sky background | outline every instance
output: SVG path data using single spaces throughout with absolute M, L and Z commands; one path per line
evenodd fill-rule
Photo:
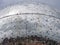
M 60 0 L 0 0 L 0 9 L 1 9 L 10 5 L 12 5 L 18 3 L 22 3 L 26 2 L 30 3 L 33 2 L 40 3 L 44 3 L 51 6 L 52 7 L 56 8 L 60 10 Z

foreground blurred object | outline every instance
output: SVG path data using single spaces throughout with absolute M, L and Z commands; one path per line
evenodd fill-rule
M 51 40 L 47 38 L 39 37 L 38 38 L 35 34 L 35 36 L 31 35 L 33 36 L 23 37 L 11 38 L 10 39 L 6 38 L 5 38 L 1 44 L 2 45 L 57 45 L 59 43 L 56 43 L 56 41 Z

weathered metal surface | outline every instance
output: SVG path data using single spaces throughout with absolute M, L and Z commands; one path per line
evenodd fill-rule
M 20 7 L 18 6 L 18 8 L 16 7 L 16 9 L 13 9 L 13 8 L 15 8 L 15 7 L 12 6 L 13 7 L 8 8 L 3 11 L 4 12 L 4 11 L 7 11 L 8 9 L 13 9 L 13 11 L 11 10 L 8 11 L 8 13 L 4 14 L 1 15 L 1 17 L 0 17 L 0 42 L 7 37 L 7 38 L 14 37 L 14 38 L 16 37 L 19 36 L 19 37 L 25 37 L 28 36 L 28 35 L 31 36 L 31 35 L 37 35 L 37 36 L 41 36 L 42 35 L 43 37 L 46 37 L 51 39 L 60 42 L 60 18 L 59 15 L 60 13 L 56 11 L 54 12 L 55 11 L 48 7 L 48 8 L 45 6 L 45 8 L 44 8 L 44 5 L 42 5 L 40 6 L 40 5 L 29 4 L 27 7 L 26 5 L 21 6 Z M 21 14 L 21 13 L 28 13 L 28 14 Z M 46 10 L 45 8 L 47 8 Z M 33 8 L 36 7 L 36 8 Z M 22 8 L 22 7 L 24 7 Z M 11 11 L 9 12 L 9 11 Z M 45 11 L 47 11 L 45 12 Z M 1 14 L 2 12 L 0 14 Z M 16 13 L 16 12 L 18 12 Z M 21 12 L 19 13 L 19 12 Z M 38 13 L 36 14 L 36 13 Z M 19 10 L 18 10 L 19 9 Z M 29 14 L 30 13 L 30 14 Z M 32 14 L 33 13 L 33 14 Z M 35 14 L 34 13 L 35 13 Z M 39 14 L 38 14 L 39 13 Z

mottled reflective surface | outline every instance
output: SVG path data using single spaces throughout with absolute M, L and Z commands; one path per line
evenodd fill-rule
M 0 19 L 1 21 L 0 22 L 1 24 L 0 25 L 1 27 L 0 27 L 1 33 L 0 33 L 2 35 L 2 37 L 0 37 L 0 38 L 3 38 L 3 39 L 7 37 L 10 38 L 10 37 L 16 37 L 16 36 L 24 37 L 25 36 L 26 37 L 28 34 L 30 37 L 31 35 L 37 35 L 38 36 L 42 35 L 43 37 L 46 37 L 57 41 L 60 41 L 59 33 L 60 34 L 58 26 L 60 23 L 59 19 L 53 17 L 50 17 L 50 16 L 45 16 L 45 15 L 34 15 L 34 14 L 33 15 L 21 15 L 19 14 L 19 15 L 8 16 L 9 17 L 3 18 L 3 19 Z M 2 31 L 3 30 L 3 32 Z M 9 31 L 7 32 L 7 31 Z M 7 34 L 6 34 L 7 33 Z
M 60 42 L 60 17 L 56 15 L 59 15 L 60 14 L 59 11 L 54 10 L 47 6 L 41 4 L 39 5 L 30 4 L 28 5 L 20 5 L 22 6 L 16 5 L 11 7 L 5 8 L 7 9 L 2 10 L 0 14 L 1 14 L 0 21 L 0 42 L 1 42 L 6 38 L 10 39 L 10 37 L 16 38 L 17 36 L 21 37 L 25 37 L 29 35 L 29 36 L 34 35 L 45 37 L 46 37 L 55 41 Z M 26 13 L 27 14 L 22 14 L 22 13 Z

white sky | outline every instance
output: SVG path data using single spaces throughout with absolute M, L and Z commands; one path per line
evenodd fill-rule
M 60 0 L 0 0 L 0 9 L 6 7 L 8 5 L 12 5 L 13 4 L 26 2 L 30 3 L 32 2 L 41 3 L 39 2 L 47 4 L 55 8 L 56 8 L 60 9 L 60 5 L 58 4 L 60 4 Z

